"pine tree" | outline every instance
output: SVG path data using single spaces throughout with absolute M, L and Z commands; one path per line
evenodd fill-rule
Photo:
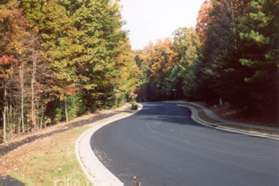
M 277 98 L 276 94 L 278 82 L 278 41 L 277 37 L 279 32 L 278 21 L 276 17 L 279 4 L 274 3 L 277 1 L 263 0 L 251 0 L 246 8 L 245 13 L 240 19 L 239 29 L 240 31 L 239 35 L 241 40 L 239 54 L 240 52 L 239 61 L 246 72 L 243 77 L 246 87 L 245 91 L 249 93 L 248 98 L 252 106 L 259 110 L 266 110 L 266 108 L 272 106 Z

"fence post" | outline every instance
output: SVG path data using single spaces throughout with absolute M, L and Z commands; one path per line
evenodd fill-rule
M 132 186 L 142 186 L 141 182 L 140 182 L 136 176 L 134 176 L 133 179 L 132 184 L 133 182 Z

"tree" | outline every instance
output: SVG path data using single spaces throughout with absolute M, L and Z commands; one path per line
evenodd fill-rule
M 137 61 L 143 64 L 137 64 L 142 67 L 143 67 L 146 75 L 147 80 L 140 94 L 142 95 L 143 99 L 147 99 L 156 100 L 165 99 L 171 96 L 174 91 L 170 85 L 171 82 L 169 81 L 168 77 L 175 64 L 175 56 L 176 54 L 173 47 L 173 42 L 169 39 L 158 41 L 158 42 L 154 44 L 150 44 L 149 46 L 144 49 L 138 57 Z
M 205 0 L 200 9 L 198 14 L 197 21 L 196 30 L 202 42 L 203 40 L 203 43 L 206 39 L 206 35 L 208 30 L 208 26 L 210 21 L 209 19 L 210 17 L 210 13 L 213 7 L 212 8 L 212 4 L 211 0 Z
M 173 86 L 177 93 L 176 97 L 181 98 L 184 96 L 190 97 L 190 91 L 188 91 L 192 88 L 194 81 L 190 71 L 191 71 L 191 66 L 195 63 L 196 63 L 199 57 L 199 51 L 201 47 L 201 44 L 198 33 L 192 28 L 180 28 L 175 32 L 174 37 L 174 49 L 176 53 L 175 65 L 169 77 L 171 81 Z
M 0 95 L 0 107 L 2 115 L 0 119 L 4 129 L 4 135 L 6 139 L 6 131 L 11 133 L 18 132 L 28 132 L 63 120 L 67 121 L 87 111 L 93 111 L 98 108 L 104 108 L 119 105 L 132 98 L 139 85 L 140 70 L 134 60 L 134 55 L 131 49 L 127 35 L 122 29 L 122 25 L 119 2 L 106 0 L 91 0 L 85 1 L 63 0 L 58 1 L 54 0 L 12 0 L 10 1 L 0 1 L 0 76 L 1 80 Z
M 116 85 L 117 80 L 121 77 L 121 67 L 124 66 L 129 65 L 130 61 L 121 57 L 127 51 L 128 53 L 132 50 L 125 46 L 128 42 L 126 35 L 121 29 L 122 23 L 120 15 L 119 3 L 117 2 L 99 0 L 97 1 L 91 1 L 81 2 L 72 6 L 67 5 L 72 14 L 72 18 L 74 21 L 73 25 L 79 32 L 77 39 L 81 49 L 77 54 L 73 61 L 75 62 L 79 81 L 88 108 L 93 110 L 97 107 L 108 106 L 114 103 L 116 98 L 115 94 L 119 94 L 119 90 Z
M 278 36 L 279 31 L 278 20 L 278 1 L 262 0 L 251 0 L 245 9 L 245 13 L 240 17 L 239 30 L 240 30 L 239 37 L 240 37 L 239 62 L 246 71 L 243 75 L 243 79 L 246 85 L 246 89 L 244 91 L 248 92 L 248 96 L 250 105 L 258 110 L 264 110 L 268 107 L 276 108 L 274 101 L 279 98 L 276 94 L 278 85 Z
M 3 102 L 2 108 L 3 132 L 3 138 L 5 142 L 7 138 L 7 129 L 8 119 L 10 122 L 12 118 L 7 117 L 8 111 L 11 110 L 11 106 L 15 104 L 15 100 L 13 98 L 15 97 L 14 92 L 20 89 L 21 104 L 20 115 L 20 122 L 22 126 L 22 129 L 24 129 L 24 78 L 23 74 L 25 61 L 21 59 L 22 55 L 24 51 L 24 45 L 29 36 L 29 32 L 27 30 L 28 25 L 21 11 L 17 7 L 16 1 L 11 1 L 0 5 L 1 14 L 0 12 L 0 26 L 1 30 L 0 41 L 0 50 L 1 48 L 0 57 L 0 62 L 2 86 L 1 88 L 3 92 L 2 94 Z M 19 88 L 15 82 L 15 75 L 19 72 L 20 78 L 20 86 Z
M 196 86 L 194 95 L 198 95 L 198 99 L 202 99 L 208 102 L 215 102 L 220 98 L 234 106 L 240 108 L 245 108 L 249 111 L 264 113 L 267 110 L 277 111 L 274 102 L 276 95 L 278 83 L 278 1 L 268 0 L 244 0 L 246 1 L 233 0 L 229 1 L 219 0 L 210 1 L 211 5 L 210 12 L 203 7 L 201 11 L 201 17 L 197 29 L 203 39 L 203 43 L 199 60 L 192 67 L 191 73 L 194 72 L 195 82 Z M 207 15 L 203 14 L 208 11 Z
M 81 49 L 81 46 L 77 42 L 78 32 L 73 25 L 73 21 L 64 6 L 58 2 L 53 0 L 49 1 L 32 1 L 26 0 L 21 2 L 21 6 L 24 10 L 27 18 L 31 23 L 33 27 L 33 30 L 36 30 L 38 34 L 38 39 L 41 44 L 41 50 L 44 56 L 46 62 L 48 62 L 48 73 L 54 74 L 51 80 L 52 87 L 47 94 L 49 99 L 45 109 L 48 115 L 54 120 L 55 115 L 49 114 L 53 111 L 47 112 L 55 105 L 60 106 L 62 101 L 65 108 L 68 96 L 67 95 L 66 88 L 70 86 L 74 86 L 78 80 L 76 72 L 75 63 L 74 59 Z M 32 54 L 32 56 L 36 58 L 36 53 Z M 67 116 L 65 112 L 63 116 Z M 52 104 L 49 102 L 55 102 Z M 57 120 L 63 119 L 61 118 Z

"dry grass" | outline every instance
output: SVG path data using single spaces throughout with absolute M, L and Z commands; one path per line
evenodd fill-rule
M 10 178 L 18 180 L 22 183 L 29 185 L 55 185 L 55 183 L 61 182 L 65 183 L 61 185 L 71 185 L 75 183 L 79 183 L 79 185 L 85 185 L 89 184 L 86 178 L 81 170 L 78 162 L 75 156 L 74 147 L 75 141 L 82 132 L 89 128 L 86 126 L 81 127 L 73 129 L 53 136 L 38 140 L 32 143 L 14 151 L 1 159 L 7 163 L 1 162 L 1 166 L 6 166 L 6 173 L 2 172 L 3 176 L 9 176 Z
M 76 159 L 75 152 L 75 141 L 82 133 L 90 127 L 88 124 L 98 120 L 112 115 L 121 112 L 127 108 L 127 104 L 121 108 L 89 115 L 78 118 L 67 125 L 61 124 L 53 128 L 38 132 L 37 134 L 30 135 L 17 140 L 7 145 L 0 146 L 0 186 L 5 184 L 18 185 L 24 184 L 37 186 L 44 185 L 48 186 L 51 185 L 81 185 L 83 186 L 90 185 L 80 167 L 79 163 Z

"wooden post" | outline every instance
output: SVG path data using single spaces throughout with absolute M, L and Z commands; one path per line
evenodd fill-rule
M 223 106 L 223 99 L 221 98 L 219 98 L 219 105 L 222 106 Z
M 133 178 L 132 185 L 135 186 L 141 186 L 141 183 L 135 175 Z

